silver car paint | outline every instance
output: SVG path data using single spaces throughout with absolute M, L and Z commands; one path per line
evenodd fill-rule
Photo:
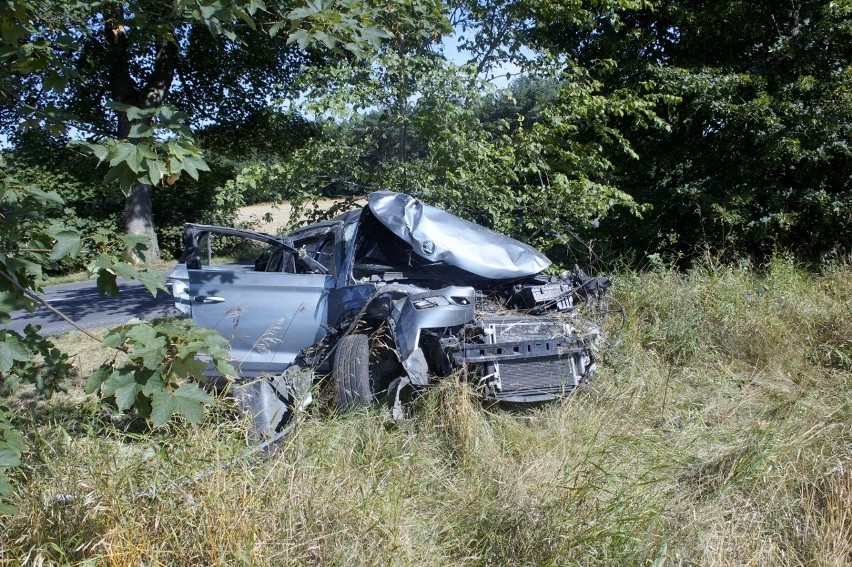
M 552 264 L 544 255 L 533 247 L 424 203 L 408 195 L 386 191 L 378 191 L 367 196 L 368 205 L 375 216 L 385 227 L 412 246 L 415 253 L 424 258 L 435 261 L 442 261 L 479 276 L 492 279 L 512 279 L 537 274 Z
M 235 270 L 223 270 L 206 267 L 202 270 L 188 270 L 190 291 L 193 303 L 193 318 L 199 326 L 216 330 L 229 341 L 233 363 L 243 377 L 280 373 L 292 364 L 301 350 L 316 343 L 326 334 L 323 324 L 327 318 L 328 290 L 332 284 L 332 277 L 319 274 L 270 273 Z

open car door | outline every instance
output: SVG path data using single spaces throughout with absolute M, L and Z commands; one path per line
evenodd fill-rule
M 186 266 L 185 285 L 187 310 L 199 326 L 217 330 L 230 344 L 232 362 L 242 378 L 278 374 L 293 363 L 299 351 L 318 342 L 325 334 L 328 292 L 334 285 L 331 270 L 305 252 L 305 246 L 298 250 L 289 239 L 254 232 L 215 226 L 187 224 L 184 236 L 185 252 L 180 262 Z M 333 231 L 318 237 L 334 240 Z M 334 250 L 333 246 L 321 247 L 325 250 Z

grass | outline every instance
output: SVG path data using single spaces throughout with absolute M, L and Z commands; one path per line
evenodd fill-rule
M 362 565 L 849 565 L 852 555 L 852 269 L 840 267 L 814 275 L 780 259 L 759 272 L 747 267 L 703 266 L 685 274 L 666 271 L 618 276 L 615 294 L 625 304 L 629 321 L 594 381 L 567 401 L 520 412 L 483 406 L 471 400 L 456 381 L 446 381 L 415 404 L 410 418 L 397 426 L 379 407 L 337 416 L 308 415 L 273 455 L 255 457 L 216 469 L 245 448 L 243 428 L 223 403 L 213 408 L 205 424 L 175 426 L 153 432 L 125 427 L 90 401 L 66 396 L 45 405 L 30 424 L 26 468 L 17 476 L 19 516 L 0 518 L 0 563 L 135 564 Z M 92 355 L 80 352 L 84 372 Z M 185 480 L 213 468 L 197 482 Z

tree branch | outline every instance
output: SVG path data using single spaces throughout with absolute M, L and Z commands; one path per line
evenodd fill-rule
M 167 38 L 162 38 L 159 42 L 153 70 L 145 86 L 143 99 L 146 107 L 158 106 L 163 103 L 173 80 L 177 66 L 179 53 L 175 42 Z
M 111 60 L 109 75 L 109 82 L 112 99 L 119 102 L 136 106 L 140 106 L 139 93 L 138 88 L 130 73 L 129 56 L 127 46 L 128 41 L 125 27 L 122 23 L 124 14 L 124 7 L 120 3 L 112 13 L 104 16 L 104 38 L 111 52 Z M 119 113 L 118 124 L 118 138 L 125 139 L 129 135 L 130 124 L 126 117 L 123 113 Z

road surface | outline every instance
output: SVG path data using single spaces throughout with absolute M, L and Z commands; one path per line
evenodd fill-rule
M 135 281 L 119 281 L 119 297 L 101 296 L 98 292 L 96 284 L 93 280 L 46 287 L 44 297 L 55 308 L 86 329 L 94 329 L 114 326 L 135 318 L 148 320 L 161 317 L 181 315 L 174 307 L 173 299 L 170 293 L 159 291 L 155 299 L 145 287 Z M 10 329 L 22 333 L 27 324 L 42 325 L 40 334 L 44 336 L 56 335 L 74 330 L 73 327 L 43 307 L 38 307 L 34 312 L 16 311 L 11 314 L 11 324 L 0 325 L 0 329 Z

